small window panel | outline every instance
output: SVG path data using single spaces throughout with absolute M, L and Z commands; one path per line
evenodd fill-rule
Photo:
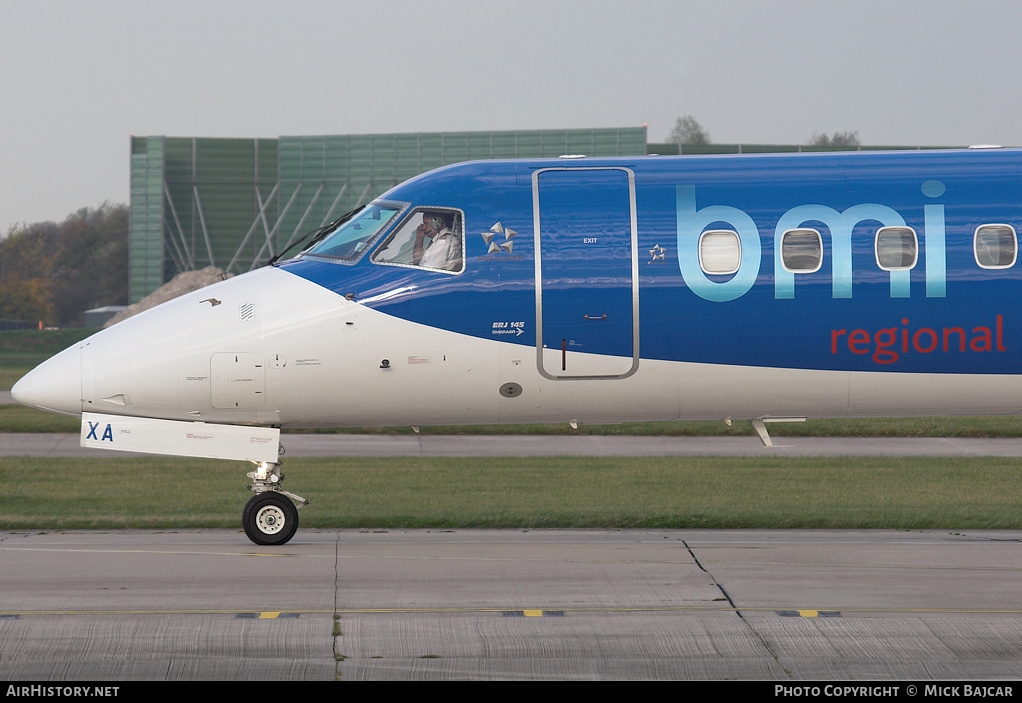
M 781 238 L 781 258 L 783 267 L 788 271 L 794 273 L 812 273 L 821 269 L 823 256 L 823 246 L 821 234 L 816 229 L 795 229 L 785 231 Z
M 990 224 L 978 227 L 974 236 L 974 255 L 979 266 L 988 269 L 997 269 L 1010 268 L 1015 264 L 1017 256 L 1017 238 L 1015 230 L 1011 225 L 1003 224 Z
M 738 271 L 741 261 L 741 243 L 737 232 L 726 230 L 712 230 L 702 233 L 699 242 L 699 262 L 704 273 L 723 275 L 732 274 Z
M 918 241 L 916 233 L 912 228 L 904 227 L 884 227 L 877 231 L 875 239 L 875 253 L 878 266 L 883 270 L 891 271 L 898 270 L 907 270 L 913 268 L 918 260 Z
M 447 208 L 433 207 L 424 207 L 416 209 L 397 227 L 372 256 L 373 263 L 423 268 L 459 274 L 464 268 L 464 254 L 463 217 L 460 211 Z

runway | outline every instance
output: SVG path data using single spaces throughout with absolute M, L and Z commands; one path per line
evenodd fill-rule
M 1022 533 L 1012 532 L 523 530 L 303 530 L 284 548 L 255 548 L 237 530 L 158 532 L 0 533 L 0 679 L 10 681 L 494 679 L 507 680 L 733 680 L 795 682 L 816 680 L 967 681 L 1019 679 L 1022 670 Z

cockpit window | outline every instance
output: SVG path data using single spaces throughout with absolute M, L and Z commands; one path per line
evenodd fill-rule
M 356 216 L 342 223 L 338 228 L 309 250 L 306 254 L 348 260 L 358 259 L 379 233 L 399 214 L 401 208 L 398 204 L 372 203 Z
M 375 263 L 419 267 L 456 273 L 464 269 L 464 238 L 463 217 L 460 211 L 447 208 L 426 207 L 415 209 L 394 231 L 374 254 L 372 259 Z

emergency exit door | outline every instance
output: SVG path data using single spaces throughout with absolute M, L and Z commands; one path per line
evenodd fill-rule
M 537 170 L 533 175 L 534 227 L 536 262 L 537 361 L 540 373 L 551 379 L 624 378 L 634 373 L 639 363 L 639 341 L 638 278 L 634 175 L 630 169 L 616 168 L 556 168 Z

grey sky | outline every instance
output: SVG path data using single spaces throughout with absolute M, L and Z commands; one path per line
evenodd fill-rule
M 515 0 L 511 2 L 448 0 L 298 0 L 290 2 L 215 0 L 156 2 L 141 0 L 0 0 L 0 235 L 14 223 L 59 220 L 80 207 L 128 200 L 130 135 L 276 137 L 281 135 L 647 126 L 650 141 L 663 141 L 678 115 L 695 115 L 716 142 L 805 143 L 816 132 L 856 131 L 867 144 L 1022 144 L 1022 53 L 1016 36 L 1022 28 L 1022 2 L 983 0 L 742 1 L 738 0 Z

